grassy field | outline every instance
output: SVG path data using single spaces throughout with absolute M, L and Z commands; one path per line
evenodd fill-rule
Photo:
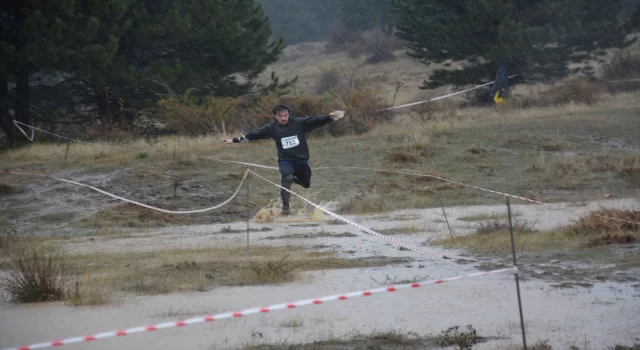
M 147 252 L 135 252 L 107 253 L 93 252 L 85 254 L 76 253 L 75 242 L 65 240 L 44 238 L 26 239 L 22 238 L 7 242 L 0 242 L 0 249 L 9 256 L 0 260 L 0 269 L 15 272 L 0 279 L 0 285 L 9 289 L 15 302 L 29 302 L 61 299 L 73 305 L 93 305 L 107 303 L 119 292 L 127 292 L 139 295 L 153 295 L 182 292 L 205 291 L 217 286 L 242 286 L 286 283 L 305 279 L 304 272 L 324 270 L 371 267 L 405 263 L 407 259 L 381 256 L 364 259 L 337 258 L 332 252 L 319 252 L 299 246 L 286 245 L 278 246 L 259 246 L 244 247 L 233 244 L 220 244 L 213 248 L 180 249 L 172 248 Z M 48 285 L 48 293 L 42 293 L 37 286 Z
M 439 205 L 439 197 L 446 204 L 494 204 L 502 201 L 498 195 L 431 178 L 344 168 L 355 166 L 435 175 L 472 185 L 498 190 L 547 202 L 578 201 L 616 197 L 637 197 L 640 192 L 640 140 L 640 124 L 637 119 L 640 102 L 639 93 L 608 95 L 597 105 L 575 105 L 530 109 L 467 108 L 435 115 L 432 121 L 420 122 L 410 114 L 399 115 L 396 120 L 365 135 L 340 137 L 315 136 L 310 141 L 313 175 L 311 189 L 293 188 L 302 195 L 319 202 L 339 201 L 341 211 L 347 213 L 383 212 L 394 209 L 419 208 Z M 109 149 L 107 144 L 92 145 L 74 144 L 67 149 L 64 145 L 37 144 L 1 154 L 0 159 L 7 170 L 49 174 L 97 185 L 102 189 L 161 208 L 186 210 L 207 207 L 226 200 L 237 187 L 244 171 L 245 166 L 212 161 L 205 157 L 251 162 L 276 166 L 276 149 L 270 140 L 245 144 L 223 145 L 220 137 L 187 138 L 171 136 L 151 145 L 141 141 L 117 146 L 135 150 L 129 152 Z M 250 202 L 248 209 L 243 198 L 207 215 L 172 216 L 125 204 L 101 205 L 92 213 L 76 213 L 80 199 L 68 198 L 76 190 L 74 186 L 36 177 L 1 174 L 2 194 L 12 205 L 3 210 L 2 220 L 11 222 L 11 217 L 37 204 L 19 200 L 31 185 L 46 183 L 45 192 L 64 197 L 71 207 L 61 218 L 61 208 L 55 213 L 42 213 L 37 220 L 46 227 L 62 222 L 71 223 L 76 227 L 99 228 L 116 225 L 135 227 L 174 224 L 182 222 L 201 223 L 237 220 L 256 213 L 258 209 L 279 198 L 277 188 L 259 179 L 251 179 Z M 278 172 L 254 167 L 257 173 L 279 183 Z M 301 208 L 302 203 L 294 198 L 294 207 Z M 91 193 L 95 198 L 106 199 L 103 195 Z
M 383 228 L 389 211 L 454 205 L 503 204 L 504 198 L 497 194 L 423 175 L 430 174 L 466 184 L 549 202 L 567 201 L 579 206 L 589 200 L 640 197 L 640 90 L 610 94 L 605 87 L 582 102 L 526 104 L 521 100 L 499 107 L 463 107 L 464 96 L 415 109 L 399 109 L 392 120 L 362 135 L 332 137 L 317 133 L 310 136 L 312 188 L 292 188 L 302 196 L 346 214 L 378 213 L 378 232 L 405 240 L 420 238 L 443 220 Z M 181 215 L 162 213 L 119 201 L 89 189 L 43 177 L 0 173 L 0 283 L 17 302 L 58 300 L 73 306 L 111 304 L 120 294 L 151 295 L 213 290 L 217 286 L 235 287 L 303 282 L 313 271 L 411 265 L 412 259 L 377 254 L 364 258 L 347 258 L 334 251 L 317 251 L 326 243 L 304 246 L 304 239 L 351 239 L 354 245 L 362 244 L 358 236 L 348 232 L 299 232 L 294 228 L 282 228 L 283 232 L 262 238 L 273 245 L 222 243 L 207 247 L 185 248 L 181 234 L 161 250 L 105 252 L 105 246 L 131 248 L 146 238 L 140 232 L 147 228 L 169 227 L 178 231 L 181 226 L 225 223 L 219 233 L 238 233 L 225 224 L 252 218 L 267 206 L 278 209 L 279 189 L 251 175 L 237 197 L 222 208 L 204 213 Z M 276 150 L 272 140 L 225 146 L 221 141 L 237 133 L 203 137 L 169 137 L 113 143 L 36 143 L 0 153 L 3 170 L 50 175 L 87 184 L 139 202 L 171 210 L 191 210 L 214 206 L 228 199 L 240 184 L 247 167 L 214 160 L 231 160 L 277 166 Z M 523 277 L 551 278 L 551 282 L 577 281 L 583 283 L 617 278 L 638 282 L 633 270 L 640 266 L 638 225 L 617 223 L 586 216 L 571 225 L 547 231 L 534 230 L 524 213 L 516 212 L 514 216 L 517 242 Z M 492 269 L 510 264 L 510 242 L 504 213 L 461 215 L 455 219 L 478 228 L 469 234 L 425 241 L 424 245 L 465 251 L 477 269 Z M 272 68 L 285 78 L 299 75 L 301 80 L 293 93 L 315 93 L 328 74 L 347 79 L 362 60 L 343 53 L 326 53 L 321 45 L 292 48 Z M 425 66 L 397 52 L 398 60 L 358 68 L 386 103 L 406 103 L 450 91 L 450 87 L 432 91 L 419 91 L 417 87 L 436 66 Z M 448 336 L 444 333 L 425 335 L 383 332 L 302 344 L 273 344 L 254 342 L 245 349 L 434 348 L 468 341 L 468 336 Z M 519 86 L 516 91 L 532 100 L 550 98 L 541 86 Z M 613 265 L 602 269 L 563 269 L 560 261 Z M 309 318 L 280 321 L 279 328 L 296 329 L 311 325 Z M 638 222 L 638 210 L 600 212 Z M 279 172 L 253 167 L 255 172 L 278 184 Z M 169 310 L 162 317 L 187 317 L 192 311 Z M 311 208 L 293 196 L 293 211 Z M 386 284 L 407 283 L 387 274 Z M 556 92 L 572 86 L 558 81 Z M 394 217 L 396 221 L 416 219 L 409 215 Z M 542 341 L 529 348 L 549 349 Z M 354 167 L 411 173 L 415 176 Z M 474 342 L 488 341 L 480 336 Z

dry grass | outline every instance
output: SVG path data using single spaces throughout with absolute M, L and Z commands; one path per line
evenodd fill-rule
M 393 228 L 380 230 L 376 230 L 376 232 L 387 235 L 409 234 L 415 234 L 425 232 L 425 230 L 415 226 L 402 226 L 398 227 Z
M 470 222 L 476 221 L 499 220 L 503 220 L 508 218 L 508 214 L 503 214 L 492 213 L 488 214 L 477 214 L 465 216 L 457 218 L 458 220 L 463 221 L 472 221 Z M 512 217 L 517 217 L 522 216 L 522 213 L 517 212 L 513 212 L 515 213 L 512 213 Z
M 10 302 L 23 303 L 63 300 L 65 291 L 65 281 L 69 274 L 65 253 L 49 245 L 43 245 L 30 241 L 13 244 L 10 248 L 7 267 L 8 273 L 0 278 L 0 285 L 8 294 Z
M 407 163 L 408 162 L 414 163 L 418 163 L 420 158 L 410 153 L 402 151 L 396 151 L 391 153 L 387 156 L 388 161 L 391 162 Z
M 280 259 L 256 262 L 250 262 L 249 265 L 253 280 L 259 283 L 270 284 L 284 282 L 290 282 L 294 280 L 298 277 L 295 273 L 298 267 L 295 263 L 292 263 L 287 260 L 290 255 L 286 255 Z
M 282 283 L 296 280 L 302 277 L 301 272 L 317 270 L 379 266 L 404 262 L 404 259 L 377 257 L 369 259 L 348 259 L 338 258 L 330 253 L 310 252 L 301 247 L 289 246 L 280 247 L 262 246 L 243 247 L 235 246 L 221 246 L 216 248 L 202 249 L 182 249 L 146 252 L 71 254 L 66 255 L 67 265 L 86 274 L 83 278 L 87 278 L 90 282 L 85 283 L 86 287 L 95 286 L 94 290 L 105 291 L 105 296 L 117 290 L 143 294 L 160 294 L 172 292 L 204 291 L 214 286 L 227 285 L 233 286 Z M 64 248 L 73 251 L 73 244 Z
M 587 244 L 588 247 L 593 247 L 605 245 L 618 244 L 627 244 L 634 243 L 638 241 L 638 236 L 628 232 L 605 232 L 597 235 L 597 236 L 590 239 Z
M 283 328 L 299 328 L 303 326 L 305 320 L 297 318 L 295 319 L 291 319 L 284 321 L 280 322 L 279 326 Z
M 634 52 L 621 52 L 616 54 L 608 63 L 603 66 L 603 79 L 610 80 L 630 80 L 640 78 L 640 51 Z M 640 89 L 640 82 L 636 81 L 627 82 L 621 81 L 617 81 L 607 84 L 607 89 L 612 92 L 631 91 Z
M 634 210 L 602 209 L 592 212 L 588 215 L 582 216 L 572 225 L 567 230 L 567 234 L 579 236 L 580 235 L 585 235 L 605 233 L 609 233 L 618 231 L 629 232 L 634 232 L 640 230 L 640 221 L 640 211 Z M 619 220 L 614 220 L 606 217 L 611 217 Z M 627 221 L 618 221 L 620 220 L 625 220 Z
M 276 344 L 268 344 L 248 345 L 244 347 L 244 350 L 273 350 L 277 349 L 304 350 L 323 350 L 346 349 L 426 349 L 436 348 L 438 341 L 435 337 L 420 336 L 414 332 L 403 333 L 396 331 L 389 331 L 370 334 L 355 333 L 344 339 L 331 339 L 319 341 L 315 341 L 311 343 L 292 343 L 284 342 Z
M 591 215 L 585 215 L 570 226 L 549 231 L 533 232 L 530 225 L 526 223 L 514 224 L 514 232 L 516 236 L 516 247 L 519 252 L 538 252 L 568 249 L 580 249 L 612 244 L 625 244 L 637 242 L 640 238 L 640 230 L 638 225 L 611 220 Z M 459 236 L 449 239 L 443 239 L 429 242 L 432 244 L 440 245 L 451 248 L 467 248 L 473 251 L 484 253 L 508 253 L 511 248 L 507 222 L 503 220 L 494 220 L 480 226 L 475 233 L 464 236 Z M 638 221 L 639 211 L 607 210 L 601 210 L 590 214 L 610 216 Z
M 432 148 L 427 140 L 409 142 L 397 147 L 392 148 L 388 155 L 386 157 L 387 161 L 392 163 L 397 162 L 410 162 L 417 163 L 433 154 Z
M 227 135 L 213 137 L 165 136 L 153 143 L 142 140 L 127 141 L 116 143 L 100 141 L 88 143 L 73 143 L 67 148 L 67 144 L 51 143 L 36 143 L 0 154 L 0 162 L 7 164 L 20 164 L 40 162 L 58 165 L 62 167 L 84 164 L 88 164 L 96 166 L 118 163 L 135 162 L 158 159 L 166 159 L 178 162 L 194 162 L 198 153 L 215 149 L 222 146 L 221 140 Z
M 18 238 L 18 234 L 15 228 L 11 227 L 7 225 L 8 226 L 0 226 L 0 252 L 8 254 L 12 245 Z
M 423 81 L 439 65 L 425 65 L 407 56 L 400 50 L 393 52 L 394 59 L 373 65 L 366 65 L 367 56 L 350 57 L 348 52 L 335 52 L 331 53 L 324 50 L 323 44 L 312 45 L 289 47 L 279 61 L 269 67 L 259 80 L 264 83 L 268 82 L 270 72 L 274 70 L 281 79 L 289 79 L 299 75 L 299 82 L 294 89 L 295 93 L 312 93 L 316 90 L 318 79 L 322 72 L 336 68 L 352 69 L 360 66 L 362 71 L 371 77 L 374 82 L 380 86 L 386 103 L 391 103 L 396 89 L 396 81 L 400 81 L 404 84 L 396 97 L 396 103 L 404 103 L 411 102 Z
M 319 134 L 310 139 L 311 163 L 314 171 L 312 189 L 302 190 L 301 195 L 313 194 L 318 202 L 338 201 L 344 212 L 359 213 L 438 206 L 440 195 L 445 205 L 495 204 L 499 199 L 496 195 L 427 178 L 331 168 L 337 166 L 363 166 L 437 175 L 466 183 L 551 202 L 571 200 L 583 195 L 585 200 L 600 199 L 610 191 L 615 197 L 634 195 L 640 182 L 639 124 L 635 122 L 640 103 L 637 92 L 608 96 L 593 105 L 576 103 L 538 108 L 458 108 L 433 111 L 433 119 L 421 124 L 405 110 L 399 110 L 396 118 L 361 136 L 327 137 Z M 234 190 L 228 176 L 232 173 L 241 176 L 244 166 L 204 160 L 203 156 L 276 165 L 276 153 L 271 140 L 246 144 L 222 145 L 222 136 L 189 139 L 185 137 L 160 137 L 155 144 L 129 142 L 117 145 L 130 148 L 141 147 L 149 156 L 138 160 L 138 151 L 130 153 L 82 144 L 72 144 L 66 164 L 60 161 L 64 156 L 64 146 L 34 145 L 0 154 L 0 162 L 13 167 L 25 163 L 40 162 L 29 170 L 52 173 L 64 168 L 66 177 L 73 179 L 89 173 L 97 178 L 101 174 L 119 185 L 120 194 L 165 208 L 200 208 L 220 202 Z M 144 213 L 105 210 L 82 222 L 81 226 L 95 228 L 117 226 L 151 226 Z M 173 176 L 202 177 L 198 181 L 197 198 L 168 199 L 162 195 Z M 257 179 L 251 182 L 250 216 L 278 196 L 278 189 Z M 213 220 L 238 220 L 245 204 L 234 201 L 222 210 L 212 212 Z M 0 181 L 17 186 L 42 180 L 0 174 Z M 184 217 L 159 217 L 152 217 L 160 224 L 171 224 Z M 190 222 L 204 223 L 209 217 L 196 215 L 187 217 Z M 277 182 L 278 171 L 262 170 L 264 175 Z M 80 206 L 76 199 L 65 199 Z M 301 100 L 302 105 L 313 106 Z
M 109 282 L 105 277 L 95 276 L 90 273 L 84 274 L 77 273 L 71 280 L 64 293 L 64 300 L 68 305 L 75 306 L 90 306 L 107 304 L 111 301 L 111 297 L 109 289 Z
M 174 225 L 184 222 L 186 217 L 174 214 L 163 213 L 136 205 L 128 203 L 119 204 L 111 208 L 98 211 L 90 217 L 79 220 L 75 225 L 80 228 L 97 228 L 103 234 L 110 234 L 115 233 L 109 231 L 118 231 L 113 226 L 130 227 L 140 227 L 170 225 Z

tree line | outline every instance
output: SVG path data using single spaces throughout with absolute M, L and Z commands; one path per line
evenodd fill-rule
M 8 108 L 13 108 L 15 120 L 28 124 L 32 121 L 64 123 L 85 122 L 92 116 L 106 117 L 117 121 L 133 117 L 132 111 L 151 106 L 165 93 L 182 94 L 189 92 L 193 97 L 215 96 L 240 96 L 256 88 L 255 79 L 267 66 L 275 61 L 284 47 L 283 39 L 273 40 L 270 23 L 261 6 L 252 0 L 207 0 L 189 1 L 167 0 L 6 0 L 0 6 L 0 18 L 2 55 L 0 59 L 0 119 L 3 130 L 13 130 Z
M 466 84 L 491 79 L 500 66 L 534 79 L 548 79 L 565 76 L 569 71 L 569 64 L 600 58 L 608 48 L 624 48 L 634 41 L 628 35 L 640 27 L 640 10 L 636 0 L 325 0 L 207 0 L 189 1 L 167 0 L 35 0 L 31 1 L 7 0 L 0 5 L 0 43 L 2 50 L 0 61 L 0 126 L 11 135 L 12 119 L 26 123 L 36 120 L 41 123 L 82 123 L 96 116 L 116 121 L 131 120 L 135 111 L 155 105 L 166 94 L 188 94 L 196 99 L 212 96 L 242 96 L 255 91 L 285 87 L 294 81 L 281 82 L 274 75 L 269 86 L 256 85 L 256 79 L 272 63 L 276 61 L 286 45 L 325 39 L 330 32 L 357 33 L 377 28 L 403 42 L 409 55 L 426 64 L 444 63 L 445 68 L 432 72 L 421 88 L 432 88 L 445 84 Z M 446 68 L 450 61 L 466 61 L 462 69 Z M 590 73 L 589 67 L 582 67 L 583 72 Z

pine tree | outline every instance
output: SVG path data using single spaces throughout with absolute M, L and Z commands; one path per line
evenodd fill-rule
M 129 107 L 142 108 L 153 104 L 160 94 L 168 92 L 183 94 L 189 90 L 195 98 L 209 95 L 230 96 L 244 95 L 255 87 L 255 78 L 276 60 L 284 47 L 283 39 L 271 40 L 272 34 L 269 22 L 261 7 L 252 0 L 206 0 L 195 2 L 142 0 L 132 9 L 133 25 L 123 36 L 114 61 L 99 77 L 87 76 L 91 84 L 102 89 L 108 86 L 115 102 L 121 97 Z M 96 88 L 95 95 L 102 98 Z
M 284 46 L 283 40 L 273 41 L 269 21 L 261 7 L 252 0 L 157 1 L 153 0 L 74 0 L 29 2 L 29 8 L 22 2 L 15 0 L 10 3 L 3 2 L 0 13 L 3 29 L 2 45 L 7 53 L 1 59 L 8 81 L 16 82 L 16 90 L 6 92 L 9 97 L 15 96 L 16 116 L 17 120 L 28 120 L 29 102 L 34 101 L 39 107 L 31 110 L 47 110 L 38 116 L 38 120 L 85 122 L 90 115 L 116 119 L 134 115 L 121 112 L 152 106 L 167 90 L 181 94 L 191 90 L 196 98 L 212 95 L 242 95 L 256 87 L 255 78 L 276 60 Z M 46 82 L 40 86 L 33 81 L 35 77 Z M 14 15 L 16 8 L 20 16 Z
M 8 112 L 10 95 L 12 94 L 16 120 L 23 123 L 30 123 L 32 119 L 31 110 L 33 78 L 39 73 L 55 71 L 64 66 L 70 66 L 74 62 L 90 60 L 94 62 L 109 61 L 117 48 L 117 38 L 108 33 L 102 41 L 93 39 L 79 40 L 81 33 L 91 36 L 113 16 L 113 21 L 117 21 L 117 14 L 126 11 L 129 0 L 88 1 L 87 4 L 77 0 L 43 1 L 23 1 L 13 0 L 3 2 L 0 6 L 0 19 L 3 33 L 1 44 L 3 51 L 1 62 L 3 69 L 0 75 L 0 83 L 4 86 L 0 90 L 3 99 L 1 116 L 3 128 L 12 129 L 12 122 Z M 89 16 L 83 19 L 81 14 L 88 4 L 94 6 L 89 10 L 94 12 L 96 8 L 107 10 L 102 17 Z M 12 93 L 5 87 L 8 82 L 16 84 Z M 127 24 L 117 23 L 123 28 Z M 127 29 L 122 28 L 121 32 Z
M 565 76 L 568 72 L 568 62 L 579 62 L 601 55 L 606 48 L 624 47 L 632 42 L 625 38 L 626 31 L 618 22 L 617 16 L 620 9 L 620 2 L 608 0 L 389 0 L 398 16 L 398 37 L 407 42 L 410 50 L 408 54 L 427 64 L 444 62 L 448 60 L 469 62 L 464 68 L 455 70 L 447 69 L 436 70 L 421 88 L 432 88 L 445 84 L 464 84 L 475 83 L 492 78 L 500 65 L 505 64 L 510 73 L 525 73 L 528 79 L 546 79 Z

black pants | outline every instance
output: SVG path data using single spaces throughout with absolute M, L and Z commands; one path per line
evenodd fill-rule
M 311 170 L 307 162 L 293 161 L 282 160 L 278 162 L 281 175 L 281 185 L 287 189 L 291 189 L 291 187 L 294 182 L 305 188 L 309 188 L 311 184 Z M 289 207 L 290 201 L 290 193 L 281 188 L 281 194 L 283 205 L 283 207 Z

